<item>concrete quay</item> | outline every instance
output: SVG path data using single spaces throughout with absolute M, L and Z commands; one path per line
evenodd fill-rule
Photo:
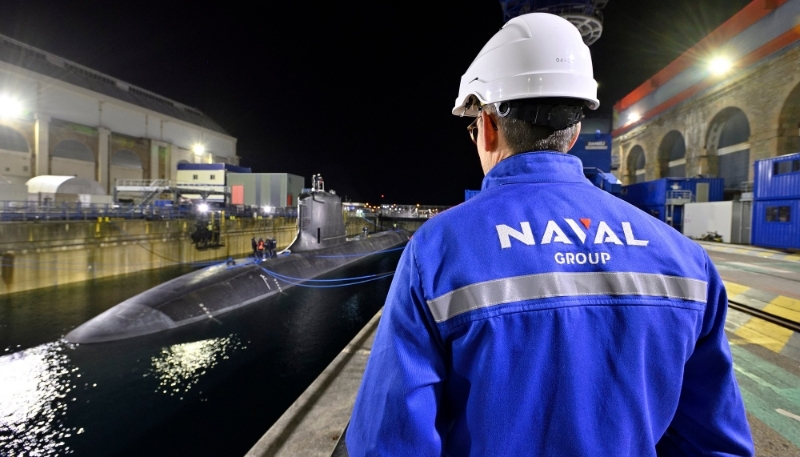
M 729 308 L 725 329 L 734 359 L 734 370 L 744 399 L 756 449 L 756 455 L 763 457 L 800 457 L 800 342 L 800 334 Z M 347 451 L 342 441 L 371 348 L 380 316 L 379 312 L 331 363 L 318 378 L 250 450 L 245 457 L 288 456 L 347 457 Z M 800 256 L 753 247 L 708 243 L 700 243 L 709 253 L 726 284 L 729 297 L 778 315 L 800 321 L 800 263 Z

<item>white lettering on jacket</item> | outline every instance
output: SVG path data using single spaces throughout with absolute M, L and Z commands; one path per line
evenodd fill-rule
M 534 245 L 535 241 L 531 229 L 529 222 L 521 222 L 522 233 L 504 224 L 497 225 L 496 228 L 501 245 L 503 249 L 511 247 L 511 243 L 510 238 L 513 238 L 527 245 Z
M 559 264 L 578 264 L 582 265 L 588 263 L 594 265 L 600 263 L 605 264 L 611 259 L 611 255 L 606 252 L 574 253 L 565 253 L 559 252 L 554 255 L 554 260 Z
M 621 222 L 621 228 L 625 243 L 616 232 L 604 221 L 599 221 L 591 244 L 610 244 L 647 247 L 650 240 L 637 239 L 633 232 L 631 222 Z M 536 245 L 534 233 L 528 221 L 521 221 L 520 225 L 521 231 L 504 224 L 495 225 L 502 250 L 512 247 L 512 238 L 528 246 Z M 562 227 L 555 220 L 548 220 L 539 243 L 543 245 L 554 243 L 574 244 Z M 566 225 L 580 244 L 586 244 L 592 221 L 583 218 L 579 220 L 587 228 L 586 232 L 574 219 L 565 218 Z M 601 257 L 599 261 L 604 263 Z M 587 259 L 586 263 L 591 263 Z

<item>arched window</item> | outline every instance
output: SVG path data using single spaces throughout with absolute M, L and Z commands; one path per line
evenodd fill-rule
M 628 175 L 637 183 L 645 181 L 645 170 L 646 160 L 644 151 L 641 146 L 637 145 L 630 150 L 627 161 Z
M 143 179 L 144 170 L 141 159 L 132 151 L 124 149 L 114 152 L 110 159 L 110 182 L 114 185 L 126 185 L 120 181 L 131 180 L 139 180 Z
M 0 150 L 26 153 L 30 152 L 27 142 L 23 136 L 15 130 L 6 126 L 0 126 Z
M 84 161 L 89 162 L 95 162 L 94 154 L 92 152 L 90 148 L 80 141 L 70 139 L 59 142 L 55 147 L 52 157 Z
M 706 147 L 712 162 L 710 166 L 712 175 L 724 178 L 725 191 L 739 191 L 742 183 L 748 181 L 750 165 L 750 146 L 748 142 L 750 134 L 749 122 L 743 111 L 734 107 L 729 107 L 719 112 L 711 121 L 707 139 Z
M 94 155 L 92 151 L 88 146 L 81 142 L 76 140 L 69 139 L 59 142 L 55 147 L 51 157 L 50 174 L 62 176 L 74 176 L 85 179 L 94 180 L 96 176 L 96 165 Z
M 681 178 L 686 177 L 686 164 L 685 153 L 686 151 L 684 137 L 680 132 L 674 130 L 667 133 L 662 140 L 658 150 L 659 168 L 661 177 L 677 177 Z
M 111 159 L 111 165 L 116 166 L 128 168 L 142 169 L 142 163 L 139 157 L 132 151 L 123 149 L 124 150 L 119 150 L 114 153 Z

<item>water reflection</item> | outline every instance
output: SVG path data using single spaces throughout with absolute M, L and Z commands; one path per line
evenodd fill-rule
M 0 357 L 0 456 L 104 455 L 135 456 L 213 455 L 223 457 L 244 455 L 278 417 L 284 412 L 383 304 L 390 279 L 325 290 L 294 287 L 276 297 L 221 315 L 218 322 L 200 322 L 169 332 L 96 345 L 72 345 L 61 342 L 49 343 L 91 317 L 128 298 L 133 291 L 131 276 L 69 289 L 43 290 L 0 297 L 0 350 L 18 351 Z M 393 270 L 399 253 L 388 258 L 369 260 L 336 272 L 325 278 L 362 276 Z M 144 289 L 172 278 L 153 276 L 153 284 L 140 283 Z
M 44 456 L 59 455 L 70 452 L 64 441 L 73 434 L 83 432 L 65 426 L 63 421 L 69 403 L 76 400 L 70 393 L 77 387 L 73 384 L 80 375 L 64 352 L 64 344 L 53 342 L 24 350 L 20 352 L 0 357 L 0 446 L 3 450 L 3 455 L 19 455 Z
M 186 393 L 199 382 L 200 378 L 221 361 L 229 359 L 231 354 L 241 349 L 247 349 L 241 343 L 236 335 L 229 336 L 173 345 L 162 349 L 158 355 L 151 358 L 151 370 L 143 376 L 154 375 L 159 383 L 155 391 L 172 395 Z

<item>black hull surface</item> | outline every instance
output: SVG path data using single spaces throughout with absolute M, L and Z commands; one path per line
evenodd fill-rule
M 111 308 L 68 333 L 64 339 L 71 343 L 97 343 L 134 337 L 164 331 L 208 319 L 280 293 L 300 282 L 314 278 L 362 259 L 372 254 L 402 245 L 409 240 L 406 232 L 381 232 L 364 239 L 358 239 L 322 249 L 292 254 L 257 263 L 250 258 L 237 259 L 235 265 L 229 266 L 223 263 L 181 276 L 135 296 Z

